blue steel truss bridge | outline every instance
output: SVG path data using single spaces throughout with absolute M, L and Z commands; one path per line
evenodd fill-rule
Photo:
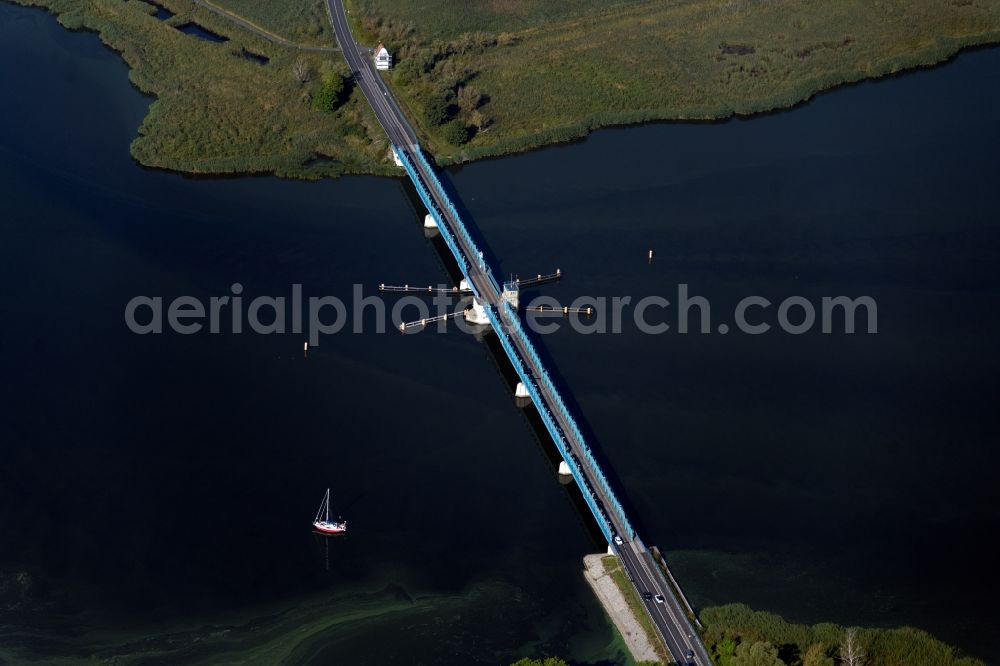
M 632 582 L 643 597 L 644 606 L 675 662 L 709 666 L 711 661 L 692 624 L 693 611 L 673 577 L 658 566 L 634 529 L 623 507 L 548 371 L 525 328 L 507 290 L 498 283 L 481 247 L 477 244 L 440 178 L 421 150 L 414 131 L 368 57 L 368 49 L 360 47 L 354 42 L 342 0 L 326 0 L 329 16 L 355 81 L 360 87 L 389 138 L 396 161 L 406 171 L 427 211 L 438 227 L 474 299 L 474 305 L 493 329 L 523 386 L 535 407 L 609 545 L 609 551 L 618 557 Z

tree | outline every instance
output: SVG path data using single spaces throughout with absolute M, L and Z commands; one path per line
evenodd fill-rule
M 778 657 L 778 650 L 769 642 L 760 641 L 753 643 L 745 643 L 741 644 L 737 647 L 735 657 L 732 661 L 732 666 L 785 666 L 784 662 Z
M 715 647 L 717 655 L 716 663 L 720 666 L 732 666 L 735 655 L 737 644 L 733 638 L 727 636 L 718 642 Z
M 333 72 L 328 72 L 323 75 L 323 81 L 320 89 L 313 99 L 313 107 L 318 110 L 323 111 L 332 111 L 337 104 L 344 89 L 344 78 Z
M 831 657 L 826 654 L 825 646 L 821 643 L 814 643 L 807 648 L 802 658 L 802 666 L 835 666 L 834 661 Z
M 429 125 L 434 126 L 440 125 L 446 121 L 448 117 L 447 108 L 447 103 L 443 95 L 439 94 L 432 94 L 426 100 L 424 106 L 424 115 L 425 119 Z
M 849 628 L 845 633 L 840 646 L 840 659 L 844 666 L 865 666 L 867 658 L 864 648 L 861 645 L 855 628 Z
M 293 77 L 298 84 L 302 85 L 308 81 L 311 75 L 311 69 L 310 64 L 306 60 L 299 58 L 292 64 L 292 73 Z
M 475 127 L 477 131 L 482 131 L 491 125 L 493 119 L 486 113 L 484 113 L 481 109 L 477 109 L 469 115 L 469 122 Z
M 468 129 L 460 120 L 455 120 L 444 126 L 444 135 L 447 141 L 451 144 L 457 146 L 463 145 L 469 140 L 470 136 Z
M 471 113 L 479 107 L 482 101 L 482 95 L 476 89 L 471 86 L 463 86 L 458 89 L 456 97 L 457 104 L 462 111 L 466 113 Z

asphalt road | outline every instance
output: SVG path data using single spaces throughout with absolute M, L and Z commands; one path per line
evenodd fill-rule
M 613 548 L 640 595 L 645 592 L 663 596 L 664 603 L 656 603 L 654 599 L 642 601 L 675 662 L 685 663 L 685 655 L 690 649 L 695 655 L 693 663 L 703 666 L 710 666 L 711 661 L 686 615 L 684 607 L 659 571 L 642 542 L 637 538 L 630 540 L 623 536 L 623 544 Z M 412 155 L 419 149 L 415 133 L 376 71 L 368 49 L 360 47 L 353 40 L 341 0 L 327 0 L 328 11 L 339 43 L 355 79 L 392 143 L 399 149 Z M 480 268 L 474 250 L 467 246 L 462 235 L 451 232 L 463 254 L 469 277 L 482 297 L 484 307 L 493 307 L 504 329 L 496 334 L 507 336 L 533 377 L 542 377 L 542 368 L 536 367 L 520 335 L 511 335 L 511 327 L 501 306 L 501 296 L 495 291 L 489 278 Z M 568 449 L 580 459 L 579 467 L 583 472 L 596 498 L 606 507 L 614 506 L 601 488 L 581 451 L 582 442 L 577 441 L 565 416 L 554 407 L 556 403 L 543 382 L 534 382 L 545 404 L 535 406 L 541 410 L 547 410 L 562 430 Z M 427 190 L 435 200 L 439 213 L 453 231 L 458 225 L 434 188 L 427 186 Z M 628 534 L 612 510 L 604 515 L 614 535 Z M 433 181 L 418 159 L 411 159 L 419 174 L 427 185 Z
M 398 147 L 413 150 L 417 148 L 417 139 L 407 120 L 377 73 L 368 49 L 357 45 L 352 36 L 343 5 L 339 0 L 327 0 L 327 9 L 338 41 L 356 82 L 360 87 L 392 143 Z

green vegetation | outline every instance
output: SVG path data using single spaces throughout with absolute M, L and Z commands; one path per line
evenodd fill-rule
M 480 641 L 468 634 L 497 620 L 497 609 L 508 607 L 521 591 L 501 582 L 482 582 L 460 593 L 429 594 L 391 584 L 373 584 L 372 589 L 346 589 L 264 605 L 212 611 L 210 616 L 190 614 L 153 621 L 96 608 L 89 590 L 84 602 L 62 589 L 35 593 L 12 607 L 4 606 L 3 638 L 0 642 L 0 664 L 7 666 L 266 666 L 307 664 L 363 666 L 389 664 L 434 663 L 453 656 L 456 646 L 482 650 L 478 656 L 506 649 L 502 635 L 483 636 Z M 544 610 L 532 607 L 530 618 L 507 618 L 511 623 L 521 623 L 513 636 L 545 621 Z
M 845 628 L 834 624 L 800 625 L 788 623 L 779 616 L 764 612 L 755 612 L 741 603 L 705 609 L 700 616 L 704 628 L 703 637 L 716 666 L 831 666 L 851 663 L 862 666 L 983 666 L 978 660 L 959 655 L 956 650 L 922 631 L 907 627 L 892 629 L 871 629 Z
M 446 125 L 443 129 L 443 135 L 446 141 L 453 145 L 459 146 L 464 144 L 469 140 L 470 136 L 467 126 L 461 120 L 453 120 Z
M 275 44 L 187 0 L 162 0 L 162 4 L 177 14 L 165 22 L 156 19 L 154 6 L 137 0 L 17 0 L 23 4 L 41 6 L 56 14 L 64 27 L 96 31 L 104 43 L 120 53 L 131 69 L 129 79 L 144 93 L 156 96 L 130 150 L 142 165 L 194 173 L 274 173 L 284 176 L 315 178 L 352 173 L 397 174 L 388 157 L 388 141 L 358 89 L 343 90 L 341 55 L 290 48 Z M 230 40 L 220 44 L 181 33 L 176 27 L 192 21 Z M 270 58 L 263 66 L 244 57 L 247 52 Z M 312 101 L 332 100 L 322 111 L 315 109 Z
M 550 23 L 578 18 L 603 10 L 646 4 L 638 0 L 574 0 L 570 2 L 553 2 L 549 0 L 466 0 L 461 3 L 461 10 L 457 12 L 455 0 L 426 0 L 416 3 L 405 0 L 349 0 L 353 8 L 368 12 L 372 10 L 401 24 L 410 26 L 429 39 L 447 41 L 465 33 L 484 31 L 495 33 L 524 31 L 545 26 Z
M 601 558 L 604 569 L 612 578 L 623 595 L 633 615 L 639 623 L 658 656 L 665 662 L 667 658 L 667 653 L 658 633 L 644 607 L 635 588 L 629 580 L 617 557 L 613 555 L 608 555 Z
M 442 164 L 509 153 L 579 137 L 600 126 L 664 119 L 713 119 L 791 106 L 826 88 L 944 60 L 966 46 L 1000 41 L 1000 0 L 768 0 L 640 0 L 553 2 L 546 0 L 469 0 L 458 10 L 452 0 L 347 0 L 358 37 L 370 42 L 385 41 L 398 63 L 386 76 L 429 149 Z M 13 0 L 50 9 L 68 28 L 93 30 L 130 65 L 133 84 L 156 98 L 131 150 L 143 165 L 200 173 L 271 172 L 286 176 L 318 177 L 352 173 L 397 174 L 387 159 L 387 142 L 359 91 L 327 76 L 341 56 L 318 49 L 334 44 L 323 0 L 161 0 L 177 16 L 159 22 L 151 5 L 135 0 Z M 230 39 L 223 44 L 200 41 L 175 29 L 191 21 Z M 262 66 L 245 58 L 247 52 L 271 59 Z M 263 32 L 250 31 L 241 20 Z
M 224 8 L 240 16 L 251 23 L 291 41 L 318 46 L 333 46 L 336 41 L 333 31 L 328 19 L 324 0 L 288 0 L 284 1 L 268 0 L 207 0 L 216 6 Z
M 463 3 L 461 12 L 449 0 L 348 0 L 362 35 L 385 42 L 395 54 L 397 67 L 388 77 L 442 163 L 507 153 L 578 137 L 597 127 L 659 119 L 715 119 L 791 106 L 820 91 L 837 85 L 943 61 L 964 46 L 1000 41 L 1000 0 L 838 0 L 772 0 L 764 3 L 745 0 L 630 0 L 609 4 L 595 0 L 561 3 L 538 0 L 479 1 Z M 467 143 L 448 125 L 456 119 L 470 130 Z M 475 85 L 476 101 L 462 103 L 463 90 Z M 437 112 L 443 98 L 447 117 Z
M 333 64 L 328 61 L 324 61 L 324 70 L 321 77 L 321 85 L 313 100 L 313 107 L 318 110 L 329 112 L 334 110 L 342 102 L 341 98 L 345 89 L 346 83 L 349 73 L 344 63 Z
M 541 659 L 537 659 L 523 658 L 511 664 L 510 666 L 568 666 L 567 662 L 559 658 L 552 657 Z

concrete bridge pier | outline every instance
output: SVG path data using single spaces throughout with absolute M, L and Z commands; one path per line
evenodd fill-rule
M 431 214 L 427 213 L 425 216 L 423 223 L 423 227 L 426 229 L 438 229 L 438 225 L 436 221 Z
M 532 404 L 532 401 L 529 393 L 523 382 L 518 381 L 514 391 L 515 399 L 515 404 L 520 408 L 525 408 Z
M 465 319 L 470 323 L 480 325 L 490 325 L 491 323 L 486 313 L 485 308 L 481 305 L 477 299 L 473 299 L 473 303 L 471 307 L 467 308 L 464 312 Z
M 558 469 L 558 480 L 561 485 L 569 485 L 575 483 L 575 482 L 569 467 L 565 460 L 561 460 Z

